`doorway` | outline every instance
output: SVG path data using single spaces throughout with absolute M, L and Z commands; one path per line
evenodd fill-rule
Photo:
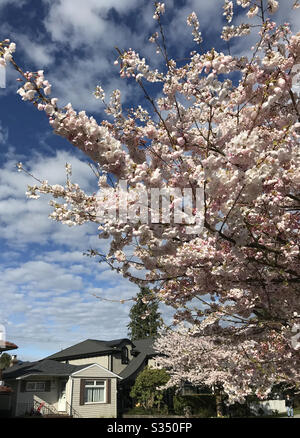
M 67 380 L 65 379 L 59 381 L 59 392 L 58 407 L 58 411 L 61 412 L 63 411 L 64 413 L 66 410 L 66 388 Z

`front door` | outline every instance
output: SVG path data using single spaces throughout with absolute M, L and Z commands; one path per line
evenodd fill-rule
M 59 394 L 58 407 L 58 411 L 66 411 L 66 385 L 67 381 L 65 380 L 61 380 L 59 383 Z

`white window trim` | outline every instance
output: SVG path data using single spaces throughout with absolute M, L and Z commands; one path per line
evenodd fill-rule
M 28 381 L 26 382 L 25 391 L 28 392 L 45 392 L 46 387 L 46 383 L 43 381 Z M 43 389 L 39 389 L 35 386 L 38 384 L 43 384 Z M 28 384 L 34 384 L 34 388 L 32 389 L 28 389 Z
M 84 402 L 85 405 L 100 404 L 106 404 L 107 402 L 107 381 L 104 379 L 95 379 L 91 380 L 86 380 L 92 382 L 93 380 L 93 385 L 89 385 L 85 384 L 84 386 L 84 390 L 86 390 L 86 388 L 102 388 L 104 391 L 104 401 L 93 402 L 89 402 L 85 401 Z M 96 384 L 97 381 L 103 382 L 103 384 L 99 385 Z M 85 393 L 84 396 L 85 398 Z

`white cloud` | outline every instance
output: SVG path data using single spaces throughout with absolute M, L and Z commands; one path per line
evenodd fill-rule
M 87 0 L 83 2 L 80 0 L 58 0 L 54 1 L 44 0 L 49 6 L 49 12 L 44 21 L 45 27 L 50 34 L 53 40 L 62 43 L 67 43 L 73 48 L 77 48 L 82 45 L 90 44 L 100 39 L 102 40 L 104 45 L 109 41 L 111 36 L 115 33 L 115 27 L 112 22 L 108 20 L 107 14 L 113 8 L 120 13 L 127 12 L 137 5 L 137 0 L 128 0 L 125 2 L 122 0 Z
M 25 52 L 29 60 L 34 63 L 34 65 L 41 69 L 55 62 L 54 49 L 53 45 L 49 44 L 44 44 L 40 42 L 34 41 L 28 36 L 24 34 L 16 34 L 12 38 L 16 41 L 17 45 L 19 51 Z
M 6 293 L 2 296 L 3 304 L 0 311 L 0 321 L 6 320 L 7 336 L 20 346 L 19 354 L 23 360 L 28 359 L 26 351 L 26 345 L 34 346 L 44 341 L 45 355 L 67 346 L 88 338 L 109 339 L 127 336 L 128 313 L 131 304 L 124 305 L 109 300 L 126 299 L 136 294 L 137 288 L 127 283 L 120 277 L 119 283 L 110 283 L 108 278 L 98 280 L 103 287 L 99 288 L 89 287 L 87 279 L 71 272 L 67 266 L 63 267 L 59 264 L 32 260 L 21 265 L 17 268 L 2 270 L 0 286 Z M 98 299 L 93 296 L 95 292 L 99 293 L 106 299 Z M 35 360 L 41 358 L 41 350 L 35 357 Z
M 36 181 L 24 173 L 18 173 L 15 166 L 16 158 L 13 162 L 11 158 L 3 165 L 0 175 L 0 220 L 3 230 L 2 236 L 11 247 L 19 246 L 33 242 L 43 244 L 52 242 L 58 244 L 72 244 L 72 240 L 77 248 L 82 248 L 89 240 L 88 234 L 92 232 L 92 227 L 88 226 L 70 230 L 64 226 L 49 219 L 48 216 L 51 212 L 51 207 L 48 205 L 50 198 L 46 196 L 42 197 L 38 200 L 27 199 L 25 193 L 27 189 L 27 185 L 34 185 Z M 85 190 L 89 190 L 93 191 L 97 190 L 97 181 L 91 170 L 87 164 L 79 160 L 75 155 L 71 155 L 64 151 L 56 153 L 55 157 L 44 157 L 39 153 L 23 166 L 28 169 L 33 175 L 42 180 L 46 179 L 52 184 L 57 183 L 64 184 L 66 180 L 65 167 L 66 162 L 72 163 L 73 169 L 73 181 L 77 183 Z
M 28 184 L 34 184 L 30 177 L 16 171 L 11 151 L 7 155 L 11 158 L 3 164 L 0 174 L 0 220 L 2 228 L 2 239 L 5 243 L 6 250 L 1 252 L 0 287 L 1 291 L 0 322 L 6 326 L 8 338 L 19 345 L 18 355 L 23 360 L 40 358 L 67 346 L 91 337 L 102 339 L 116 338 L 127 336 L 128 313 L 130 305 L 118 304 L 110 300 L 126 299 L 135 295 L 138 289 L 123 278 L 109 270 L 106 265 L 99 265 L 97 260 L 84 256 L 83 252 L 92 247 L 106 251 L 108 242 L 99 240 L 92 225 L 70 228 L 48 219 L 49 208 L 47 197 L 36 200 L 27 200 L 24 193 Z M 32 157 L 27 164 L 28 169 L 39 178 L 64 184 L 65 179 L 65 162 L 71 162 L 73 166 L 73 180 L 91 191 L 97 187 L 97 182 L 90 168 L 76 157 L 62 150 L 52 157 L 45 157 L 40 153 Z M 92 293 L 100 288 L 105 300 L 98 300 Z
M 68 273 L 68 271 L 55 264 L 51 264 L 41 261 L 28 261 L 21 266 L 6 270 L 6 272 L 2 274 L 2 281 L 10 281 L 17 285 L 26 285 L 26 288 L 30 287 L 40 290 L 62 291 L 67 292 L 74 289 L 79 290 L 82 286 L 82 280 L 79 276 L 75 276 Z

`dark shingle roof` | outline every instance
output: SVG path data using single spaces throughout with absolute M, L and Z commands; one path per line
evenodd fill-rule
M 89 339 L 65 349 L 42 360 L 34 362 L 25 362 L 19 363 L 3 371 L 3 379 L 12 379 L 29 375 L 60 376 L 67 376 L 74 372 L 84 368 L 91 364 L 75 365 L 59 362 L 61 360 L 82 357 L 90 357 L 108 353 L 114 351 L 119 351 L 123 343 L 131 343 L 133 348 L 132 352 L 136 355 L 130 362 L 126 368 L 119 374 L 123 379 L 132 378 L 141 370 L 147 359 L 158 354 L 153 347 L 153 338 L 148 338 L 132 341 L 125 338 L 109 341 L 105 341 Z
M 144 338 L 146 339 L 142 339 L 133 341 L 134 346 L 134 351 L 143 353 L 149 356 L 150 355 L 156 355 L 159 353 L 153 348 L 154 340 L 153 338 Z
M 89 339 L 74 345 L 56 353 L 45 358 L 48 359 L 61 360 L 74 358 L 94 356 L 98 354 L 104 354 L 113 351 L 117 350 L 120 345 L 124 342 L 131 343 L 129 339 L 124 338 L 115 340 L 108 341 Z
M 86 367 L 88 365 L 79 365 L 81 366 L 67 364 L 58 362 L 54 360 L 46 360 L 34 362 L 23 362 L 25 363 L 15 365 L 3 371 L 3 379 L 12 379 L 20 377 L 25 377 L 26 375 L 30 375 L 57 376 L 68 376 L 74 372 Z
M 123 379 L 134 378 L 142 368 L 148 358 L 149 358 L 159 354 L 155 351 L 153 347 L 154 339 L 152 338 L 147 338 L 139 340 L 134 340 L 133 343 L 134 344 L 133 353 L 137 353 L 137 356 L 133 358 L 125 369 L 119 374 Z

